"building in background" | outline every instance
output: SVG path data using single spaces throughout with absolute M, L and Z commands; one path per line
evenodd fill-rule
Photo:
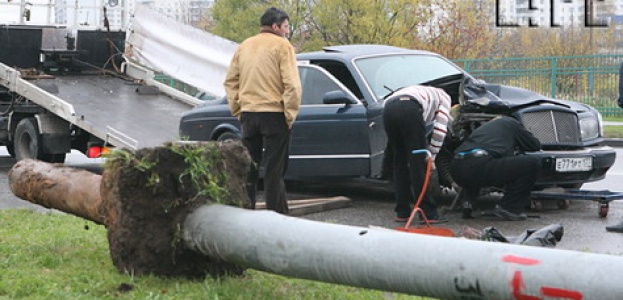
M 590 24 L 608 24 L 613 15 L 623 14 L 623 1 L 611 0 L 507 0 L 497 0 L 500 21 L 504 24 L 516 24 L 520 26 L 527 26 L 544 27 L 559 26 L 563 27 L 572 26 L 586 26 L 587 22 Z
M 108 23 L 111 29 L 118 30 L 124 30 L 128 23 L 129 17 L 134 6 L 134 0 L 82 0 L 78 1 L 72 0 L 56 0 L 56 5 L 54 8 L 55 24 L 63 24 L 84 27 L 89 27 L 104 28 L 104 20 L 106 16 Z
M 145 1 L 137 0 L 137 2 L 146 3 L 150 5 L 156 10 L 181 23 L 197 26 L 203 20 L 206 10 L 213 5 L 215 0 L 151 0 Z

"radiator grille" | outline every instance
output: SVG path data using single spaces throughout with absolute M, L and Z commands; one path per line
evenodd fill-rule
M 542 111 L 537 111 L 527 112 L 523 114 L 522 118 L 524 122 L 524 126 L 538 138 L 542 144 L 578 144 L 581 140 L 581 136 L 578 123 L 577 115 L 573 113 L 554 110 L 546 110 Z

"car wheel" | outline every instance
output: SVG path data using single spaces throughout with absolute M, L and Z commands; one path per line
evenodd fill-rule
M 237 141 L 241 139 L 242 138 L 238 135 L 232 132 L 228 132 L 230 131 L 220 134 L 217 138 L 218 143 L 219 142 L 230 141 Z

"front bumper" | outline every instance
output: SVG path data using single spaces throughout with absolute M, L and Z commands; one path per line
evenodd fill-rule
M 578 150 L 542 151 L 529 153 L 527 155 L 539 157 L 541 161 L 541 171 L 537 179 L 536 188 L 543 188 L 556 186 L 565 187 L 571 187 L 588 182 L 596 181 L 605 178 L 606 173 L 614 163 L 616 158 L 616 151 L 612 148 L 608 146 L 595 146 L 588 147 Z M 556 171 L 556 159 L 561 158 L 581 158 L 584 157 L 592 157 L 592 168 L 586 171 L 564 172 Z

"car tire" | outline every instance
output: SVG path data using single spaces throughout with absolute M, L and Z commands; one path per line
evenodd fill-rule
M 225 132 L 219 135 L 216 140 L 217 142 L 232 141 L 237 141 L 241 140 L 241 137 L 239 135 L 229 131 L 227 132 Z

